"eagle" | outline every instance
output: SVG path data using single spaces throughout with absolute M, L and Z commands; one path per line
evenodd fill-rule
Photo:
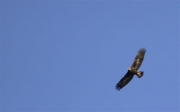
M 125 75 L 116 85 L 116 90 L 120 90 L 121 89 L 125 86 L 131 81 L 135 74 L 138 78 L 141 78 L 143 76 L 144 72 L 142 71 L 138 71 L 138 70 L 142 63 L 146 52 L 146 49 L 145 48 L 141 48 L 138 52 L 138 54 L 137 54 L 131 67 L 127 69 L 127 73 Z

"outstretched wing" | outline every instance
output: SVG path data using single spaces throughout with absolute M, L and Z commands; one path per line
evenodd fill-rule
M 134 75 L 134 73 L 133 73 L 129 71 L 128 71 L 124 77 L 116 84 L 116 89 L 119 90 L 121 89 L 129 83 L 132 79 Z
M 141 65 L 143 61 L 146 50 L 147 49 L 141 48 L 143 49 L 140 49 L 136 57 L 135 58 L 134 62 L 131 67 L 132 69 L 137 70 L 138 70 Z

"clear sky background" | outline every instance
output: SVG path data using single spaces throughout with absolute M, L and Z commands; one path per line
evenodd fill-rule
M 90 1 L 77 0 L 60 1 L 56 0 L 48 1 L 35 0 L 29 1 L 21 0 L 15 1 L 7 0 L 1 0 L 1 14 L 0 65 L 0 93 L 1 111 L 44 111 L 48 112 L 53 111 L 63 112 L 68 111 L 84 111 L 88 112 L 93 111 L 179 111 L 179 49 L 180 3 L 178 0 L 154 1 L 112 1 L 108 0 L 104 1 Z M 147 49 L 145 58 L 140 70 L 145 72 L 143 78 L 134 77 L 132 81 L 120 91 L 115 90 L 116 83 L 126 74 L 128 68 L 131 66 L 138 51 L 142 47 Z

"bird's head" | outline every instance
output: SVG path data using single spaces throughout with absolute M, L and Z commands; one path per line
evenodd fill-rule
M 138 73 L 136 72 L 138 71 L 133 68 L 128 68 L 127 70 L 134 73 Z

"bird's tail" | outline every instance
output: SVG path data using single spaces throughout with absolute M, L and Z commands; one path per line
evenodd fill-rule
M 138 71 L 136 75 L 137 75 L 138 78 L 141 78 L 143 76 L 144 72 L 142 71 Z

